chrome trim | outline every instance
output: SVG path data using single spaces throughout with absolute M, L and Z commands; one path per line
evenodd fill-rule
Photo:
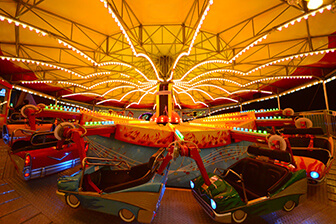
M 75 159 L 64 162 L 49 166 L 37 168 L 32 170 L 31 171 L 30 179 L 33 179 L 43 177 L 47 175 L 49 175 L 65 170 L 73 167 L 79 164 L 80 164 L 80 159 L 78 158 L 76 159 Z

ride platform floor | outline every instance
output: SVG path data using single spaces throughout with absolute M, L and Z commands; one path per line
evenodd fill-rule
M 76 171 L 77 167 L 57 174 L 26 182 L 19 178 L 10 160 L 7 152 L 8 147 L 1 142 L 0 145 L 0 224 L 16 224 L 20 223 L 31 224 L 39 223 L 40 224 L 54 223 L 81 224 L 91 224 L 110 223 L 114 224 L 125 223 L 119 218 L 114 216 L 80 208 L 76 209 L 72 209 L 60 200 L 56 194 L 56 185 L 58 176 L 68 175 Z M 278 211 L 262 216 L 251 216 L 243 223 L 252 223 L 261 224 L 274 223 L 281 224 L 312 223 L 325 224 L 336 223 L 336 186 L 336 182 L 334 178 L 336 175 L 336 167 L 333 167 L 328 178 L 321 186 L 309 186 L 306 200 L 291 212 Z M 209 224 L 216 223 L 201 208 L 193 197 L 191 191 L 186 189 L 167 188 L 156 216 L 152 223 L 155 224 Z

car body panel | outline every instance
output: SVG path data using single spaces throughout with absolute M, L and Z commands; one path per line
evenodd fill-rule
M 167 166 L 162 175 L 156 173 L 158 162 L 153 162 L 153 166 L 150 162 L 131 167 L 126 169 L 121 166 L 110 166 L 109 168 L 107 164 L 98 163 L 101 165 L 95 165 L 85 166 L 87 159 L 86 157 L 83 163 L 85 168 L 80 172 L 71 176 L 66 176 L 59 178 L 57 194 L 64 199 L 70 195 L 76 196 L 83 208 L 97 211 L 117 216 L 121 210 L 125 209 L 133 213 L 135 217 L 139 222 L 150 223 L 154 217 L 164 193 L 168 175 L 169 166 Z M 121 179 L 118 183 L 107 182 L 118 186 L 121 181 L 125 187 L 121 189 L 117 188 L 110 190 L 112 186 L 106 186 L 106 177 L 111 178 L 113 173 L 114 177 L 119 177 L 117 173 L 125 174 L 126 176 L 132 174 L 132 169 L 136 167 L 142 169 L 143 165 L 151 166 L 146 174 L 141 175 L 134 180 L 128 180 L 124 183 Z M 145 183 L 137 181 L 147 177 L 148 172 L 152 173 L 151 178 Z M 164 149 L 159 149 L 161 155 L 164 151 Z M 99 158 L 91 158 L 92 161 L 96 161 Z M 133 183 L 133 185 L 127 185 L 127 182 Z M 95 187 L 90 188 L 94 183 Z M 91 181 L 87 181 L 89 177 Z M 100 160 L 104 160 L 102 157 Z
M 216 221 L 228 223 L 232 222 L 232 214 L 236 211 L 240 210 L 250 215 L 264 215 L 282 209 L 288 200 L 295 203 L 291 210 L 300 203 L 305 197 L 307 190 L 307 182 L 306 171 L 302 169 L 297 171 L 292 172 L 290 167 L 283 164 L 279 165 L 279 161 L 263 159 L 256 159 L 261 157 L 252 158 L 248 157 L 241 160 L 231 166 L 224 172 L 218 175 L 214 173 L 207 173 L 210 179 L 211 185 L 206 185 L 202 176 L 200 176 L 192 180 L 191 186 L 193 186 L 192 192 L 195 197 L 204 210 Z M 275 176 L 279 173 L 279 177 Z M 263 182 L 261 178 L 265 178 Z
M 10 151 L 9 154 L 11 159 L 14 163 L 16 169 L 20 176 L 25 180 L 33 179 L 49 175 L 74 167 L 80 163 L 78 151 L 76 145 L 73 143 L 64 145 L 62 149 L 58 150 L 55 146 L 37 149 L 31 148 L 30 151 L 28 146 L 25 150 L 19 151 Z M 30 160 L 31 160 L 29 165 L 25 165 L 25 159 L 27 155 L 30 155 Z M 30 176 L 25 178 L 24 173 L 28 172 L 27 169 L 29 169 Z

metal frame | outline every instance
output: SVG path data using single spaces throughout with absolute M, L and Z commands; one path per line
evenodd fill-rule
M 70 80 L 81 85 L 90 86 L 101 81 L 122 78 L 119 73 L 124 73 L 136 80 L 145 81 L 141 75 L 134 70 L 137 69 L 141 71 L 150 79 L 156 79 L 153 69 L 146 59 L 134 55 L 122 33 L 106 34 L 80 23 L 46 10 L 40 6 L 43 0 L 24 1 L 15 1 L 17 7 L 14 15 L 0 8 L 0 14 L 20 20 L 20 18 L 30 13 L 38 18 L 46 24 L 46 31 L 54 37 L 66 41 L 93 58 L 99 63 L 112 60 L 130 64 L 135 67 L 131 68 L 118 65 L 111 65 L 104 67 L 98 67 L 85 60 L 72 50 L 62 45 L 54 46 L 43 44 L 31 44 L 22 42 L 21 34 L 19 26 L 14 26 L 15 37 L 13 42 L 0 42 L 2 45 L 15 46 L 15 53 L 4 51 L 4 54 L 12 57 L 36 59 L 61 66 L 84 75 L 88 69 L 97 72 L 112 71 L 112 75 L 104 75 L 87 79 L 79 79 L 72 75 L 53 69 L 40 66 L 26 65 L 27 69 L 34 71 L 39 80 L 44 80 L 47 74 L 54 83 L 61 88 L 54 95 L 59 98 L 62 90 L 69 90 L 73 92 L 91 92 L 101 94 L 108 88 L 112 88 L 121 85 L 114 83 L 108 83 L 103 87 L 99 86 L 93 90 L 85 91 L 79 87 L 57 83 L 61 81 Z M 302 5 L 287 5 L 287 1 L 283 1 L 266 10 L 252 17 L 231 26 L 218 33 L 212 33 L 200 30 L 190 55 L 181 59 L 175 69 L 176 79 L 182 77 L 185 72 L 199 62 L 210 60 L 229 60 L 239 51 L 267 33 L 274 32 L 276 26 L 284 23 L 278 23 L 280 16 L 289 11 L 295 11 L 298 18 L 308 10 Z M 108 0 L 107 2 L 125 29 L 137 51 L 145 53 L 153 60 L 157 68 L 159 68 L 160 55 L 166 55 L 174 59 L 189 46 L 196 28 L 209 1 L 205 0 L 194 0 L 182 24 L 168 24 L 160 25 L 142 24 L 126 0 L 117 3 L 112 0 Z M 234 69 L 245 65 L 254 68 L 273 60 L 277 60 L 295 54 L 327 49 L 329 46 L 314 46 L 314 39 L 331 37 L 333 35 L 311 36 L 308 20 L 306 20 L 306 36 L 295 39 L 288 38 L 287 40 L 262 42 L 255 46 L 255 52 L 243 56 L 229 65 L 217 64 L 208 64 L 201 66 L 190 73 L 189 80 L 204 72 L 219 69 Z M 276 77 L 280 75 L 288 75 L 298 67 L 311 68 L 300 64 L 303 58 L 271 66 L 278 68 L 270 72 L 262 71 L 253 75 L 244 77 L 224 72 L 211 74 L 211 77 L 220 77 L 230 79 L 242 84 L 263 77 Z M 251 90 L 259 90 L 263 87 L 270 86 L 274 89 L 273 93 L 279 93 L 285 90 L 272 85 L 273 81 L 263 81 L 245 88 L 233 87 L 235 91 L 244 89 Z M 272 12 L 276 12 L 270 22 L 260 28 L 256 28 L 256 21 L 263 16 Z M 144 95 L 136 92 L 124 98 L 123 102 L 136 102 Z M 189 92 L 198 100 L 210 102 L 208 96 L 197 91 Z M 129 92 L 124 90 L 120 92 L 113 92 L 104 98 L 119 99 Z M 67 30 L 58 28 L 53 22 L 55 18 L 69 25 Z M 80 33 L 86 37 L 90 45 L 85 44 L 74 37 L 76 33 Z M 286 44 L 287 48 L 280 52 L 272 53 L 272 49 L 280 44 Z M 265 52 L 263 60 L 254 60 L 253 55 L 258 52 Z M 223 96 L 223 92 L 211 89 L 214 98 Z M 160 70 L 160 77 L 166 79 L 172 68 L 171 63 L 169 71 L 164 73 Z M 245 100 L 239 95 L 227 96 L 236 99 L 241 103 Z M 220 86 L 231 86 L 220 82 L 208 82 Z M 47 53 L 58 49 L 58 53 L 53 56 Z M 72 64 L 67 60 L 69 56 L 77 61 Z M 97 42 L 94 36 L 99 36 L 103 41 Z M 176 95 L 176 99 L 183 102 L 185 99 Z M 95 104 L 99 98 L 95 98 L 91 103 Z M 228 34 L 235 30 L 235 35 Z M 210 87 L 203 89 L 210 92 Z M 325 75 L 324 68 L 320 68 Z M 294 53 L 292 49 L 296 49 Z

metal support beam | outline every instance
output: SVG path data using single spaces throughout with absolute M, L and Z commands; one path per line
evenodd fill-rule
M 323 85 L 324 97 L 326 106 L 326 110 L 329 111 L 329 107 L 328 98 L 326 85 L 324 81 L 323 80 Z

